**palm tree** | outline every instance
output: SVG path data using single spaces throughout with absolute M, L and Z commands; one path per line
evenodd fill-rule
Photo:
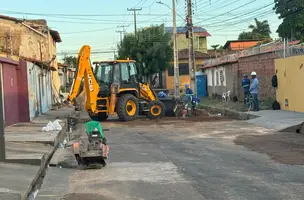
M 263 39 L 270 38 L 270 36 L 271 32 L 270 27 L 267 20 L 261 21 L 259 21 L 256 17 L 255 20 L 255 25 L 250 25 L 249 27 L 251 30 L 252 36 L 253 34 L 254 39 Z
M 217 50 L 217 47 L 221 46 L 218 44 L 215 45 L 211 45 L 211 47 L 215 50 Z

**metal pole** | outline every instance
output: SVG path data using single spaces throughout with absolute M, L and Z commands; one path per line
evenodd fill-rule
M 191 0 L 187 0 L 187 14 L 188 12 L 187 20 L 188 34 L 189 38 L 188 42 L 189 46 L 189 67 L 190 81 L 190 85 L 195 95 L 196 95 L 196 75 L 195 77 L 196 70 L 194 64 L 195 66 L 195 55 L 193 43 L 194 43 L 193 31 L 192 16 L 192 4 Z
M 120 33 L 120 42 L 122 42 L 122 33 L 125 31 L 117 31 L 115 32 Z
M 172 4 L 173 24 L 173 39 L 174 57 L 174 77 L 175 93 L 175 97 L 178 98 L 180 97 L 179 73 L 179 69 L 178 54 L 177 38 L 176 21 L 176 13 L 175 0 L 172 0 Z
M 130 26 L 128 25 L 121 25 L 117 27 L 122 28 L 123 28 L 123 38 L 124 36 L 126 31 L 125 28 Z
M 4 127 L 4 123 L 3 114 L 4 116 L 3 109 L 2 92 L 2 70 L 0 70 L 1 74 L 0 72 L 0 162 L 6 161 L 5 160 L 5 149 L 6 151 L 5 146 L 5 136 Z M 0 66 L 1 67 L 2 67 L 1 63 Z
M 283 56 L 285 59 L 286 53 L 286 42 L 284 37 L 283 42 Z
M 136 36 L 137 33 L 136 20 L 136 11 L 138 11 L 142 10 L 142 8 L 138 9 L 133 8 L 131 9 L 126 9 L 129 11 L 133 11 L 134 17 L 134 30 Z

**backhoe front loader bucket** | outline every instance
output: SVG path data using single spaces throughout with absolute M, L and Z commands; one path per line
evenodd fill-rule
M 177 115 L 175 107 L 176 107 L 177 101 L 175 98 L 165 97 L 167 98 L 158 98 L 160 101 L 164 103 L 166 109 L 165 116 L 172 117 Z

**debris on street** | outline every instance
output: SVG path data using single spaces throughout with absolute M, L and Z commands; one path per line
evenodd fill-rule
M 59 122 L 63 121 L 58 119 L 53 122 L 49 121 L 49 123 L 44 127 L 42 129 L 43 132 L 56 131 L 61 131 L 62 129 L 62 127 Z

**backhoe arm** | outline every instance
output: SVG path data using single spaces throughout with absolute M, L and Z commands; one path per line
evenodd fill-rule
M 78 56 L 78 61 L 77 72 L 75 78 L 74 78 L 72 87 L 69 95 L 67 98 L 68 101 L 73 101 L 77 96 L 78 92 L 80 88 L 81 82 L 84 78 L 84 86 L 86 93 L 86 110 L 94 113 L 96 111 L 97 103 L 97 99 L 98 93 L 100 89 L 93 72 L 90 61 L 90 46 L 86 45 L 84 45 L 80 50 Z
M 156 100 L 156 97 L 154 93 L 150 87 L 149 84 L 140 83 L 140 96 L 144 99 L 148 101 L 152 101 Z

